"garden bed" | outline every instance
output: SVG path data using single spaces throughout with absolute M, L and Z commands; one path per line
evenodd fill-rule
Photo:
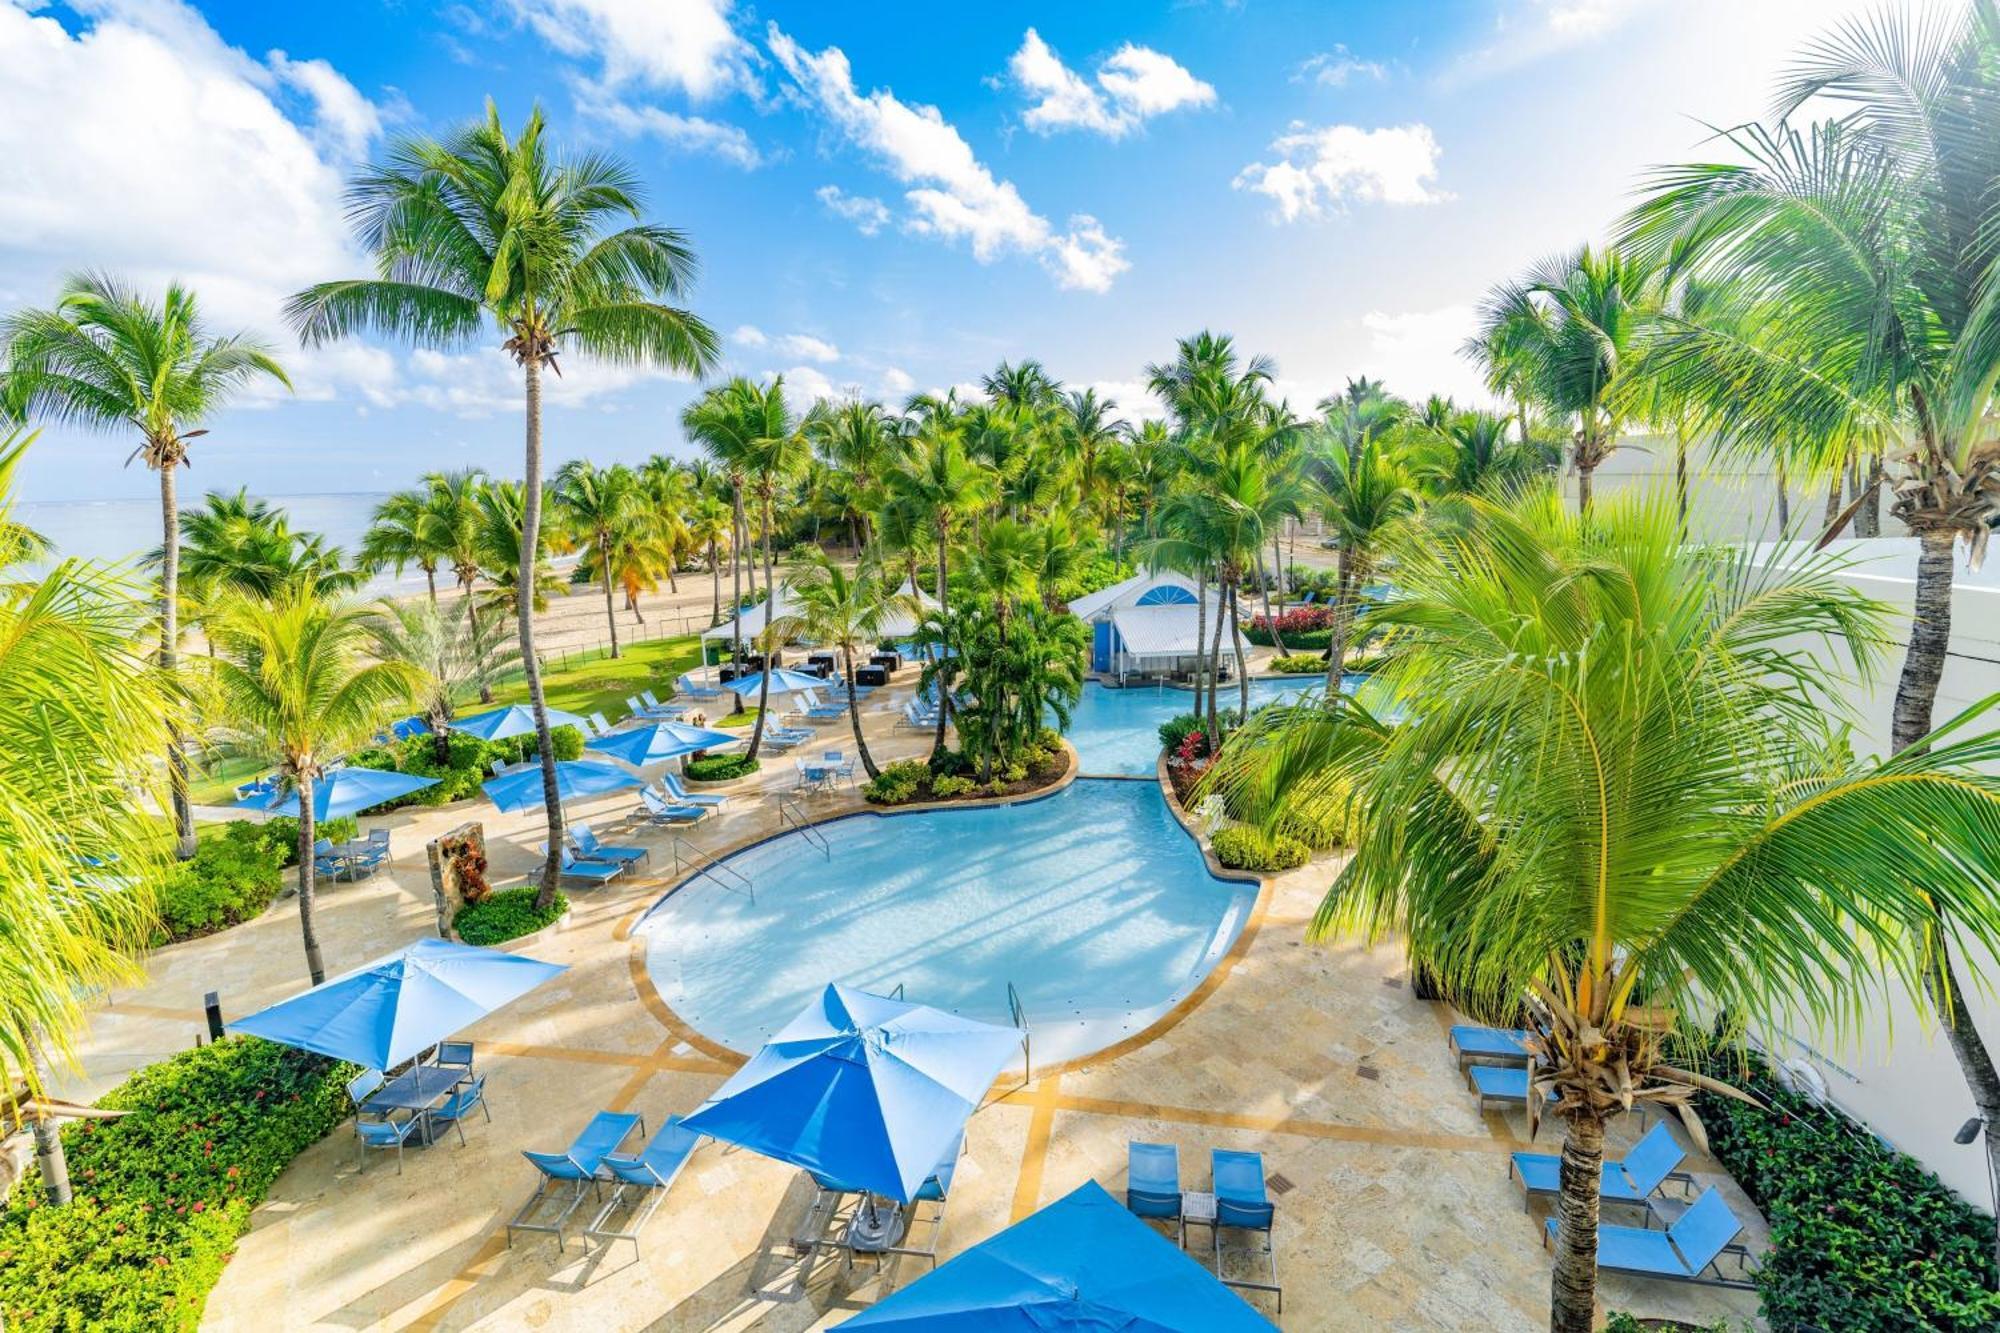
M 864 786 L 863 795 L 871 804 L 886 806 L 936 805 L 1013 799 L 1038 793 L 1062 785 L 1075 763 L 1072 749 L 1060 741 L 1040 762 L 1028 766 L 1019 778 L 1011 779 L 1001 776 L 981 784 L 975 774 L 934 775 L 925 760 L 902 761 L 884 767 L 880 776 Z

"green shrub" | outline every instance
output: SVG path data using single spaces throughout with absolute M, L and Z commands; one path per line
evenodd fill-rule
M 892 805 L 908 802 L 915 798 L 921 786 L 929 777 L 929 770 L 923 761 L 908 760 L 890 764 L 863 788 L 864 798 L 872 803 Z
M 1602 1333 L 1649 1333 L 1647 1327 L 1641 1323 L 1639 1318 L 1624 1312 L 1611 1312 Z M 1714 1324 L 1700 1326 L 1676 1322 L 1674 1326 L 1688 1333 L 1732 1333 L 1736 1326 L 1726 1318 L 1717 1320 Z
M 930 795 L 936 799 L 950 799 L 965 795 L 973 791 L 978 784 L 970 777 L 955 775 L 932 777 L 930 784 Z
M 31 1166 L 0 1213 L 0 1320 L 13 1333 L 153 1333 L 162 1329 L 193 1330 L 224 1264 L 273 1181 L 300 1151 L 330 1133 L 348 1114 L 344 1085 L 356 1068 L 256 1038 L 235 1038 L 187 1051 L 139 1071 L 98 1104 L 133 1113 L 117 1120 L 73 1122 L 61 1129 L 76 1197 L 67 1208 L 48 1207 L 38 1171 Z
M 558 892 L 547 910 L 536 909 L 535 901 L 540 886 L 531 884 L 495 892 L 480 901 L 460 908 L 453 917 L 453 929 L 464 943 L 475 945 L 492 945 L 533 933 L 561 918 L 571 906 L 565 895 Z
M 295 816 L 283 815 L 269 818 L 260 825 L 245 821 L 233 821 L 224 836 L 254 838 L 278 853 L 283 867 L 290 868 L 298 863 L 298 820 Z M 338 842 L 355 839 L 359 832 L 358 820 L 351 816 L 342 816 L 331 820 L 315 822 L 316 837 Z
M 1273 659 L 1269 664 L 1269 669 L 1283 674 L 1324 674 L 1327 668 L 1326 658 L 1312 654 L 1295 654 Z M 1287 640 L 1287 647 L 1291 647 L 1291 641 Z
M 372 747 L 350 756 L 350 763 L 360 767 L 397 771 L 438 780 L 437 785 L 400 796 L 370 808 L 364 814 L 380 813 L 403 807 L 418 806 L 435 807 L 481 795 L 481 784 L 491 776 L 490 765 L 496 759 L 510 765 L 521 762 L 536 748 L 533 734 L 490 742 L 456 732 L 447 733 L 447 758 L 441 763 L 437 757 L 435 736 L 416 736 L 384 746 Z M 558 760 L 575 760 L 583 754 L 583 735 L 573 726 L 560 726 L 551 731 L 551 750 Z
M 1178 715 L 1161 724 L 1158 729 L 1162 750 L 1170 752 L 1177 750 L 1188 735 L 1203 729 L 1204 721 L 1200 715 L 1191 712 Z
M 1872 1134 L 1780 1086 L 1759 1059 L 1746 1080 L 1734 1066 L 1710 1071 L 1763 1099 L 1764 1109 L 1705 1093 L 1697 1099 L 1697 1111 L 1708 1130 L 1713 1153 L 1770 1221 L 1770 1245 L 1756 1274 L 1765 1317 L 1774 1328 L 1965 1331 L 2000 1328 L 2000 1292 L 1994 1287 L 1993 1220 L 1960 1199 L 1914 1159 L 1887 1146 Z
M 163 876 L 157 893 L 158 923 L 151 943 L 158 945 L 206 935 L 261 914 L 279 893 L 283 882 L 282 856 L 261 837 L 261 829 L 240 821 L 223 836 L 200 841 L 193 859 L 176 864 Z
M 742 754 L 706 755 L 690 759 L 687 763 L 685 776 L 691 780 L 714 782 L 731 780 L 755 773 L 761 766 L 759 761 Z
M 1220 863 L 1225 867 L 1261 871 L 1284 871 L 1304 865 L 1311 858 L 1311 849 L 1302 840 L 1280 832 L 1267 833 L 1251 826 L 1233 826 L 1216 831 L 1211 840 L 1211 847 Z
M 938 750 L 931 754 L 925 762 L 928 773 L 933 777 L 963 776 L 974 772 L 974 763 L 961 751 L 947 748 Z

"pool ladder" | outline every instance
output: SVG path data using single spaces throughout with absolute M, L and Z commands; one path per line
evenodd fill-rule
M 677 835 L 673 843 L 676 877 L 680 875 L 686 865 L 693 865 L 698 876 L 705 875 L 725 889 L 745 894 L 755 904 L 754 888 L 749 877 Z
M 808 844 L 821 851 L 824 858 L 830 861 L 831 857 L 830 843 L 824 834 L 806 815 L 795 799 L 781 792 L 778 796 L 777 803 L 781 826 L 788 826 L 799 832 Z

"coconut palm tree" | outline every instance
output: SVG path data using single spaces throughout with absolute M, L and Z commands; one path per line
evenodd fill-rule
M 476 527 L 473 536 L 478 572 L 492 584 L 492 591 L 473 600 L 480 614 L 501 618 L 518 613 L 523 599 L 520 578 L 528 548 L 525 540 L 527 500 L 522 484 L 512 481 L 490 481 L 481 486 L 475 496 Z M 563 593 L 565 584 L 548 563 L 549 534 L 542 532 L 533 559 L 533 570 L 526 597 L 535 613 L 546 609 L 549 597 Z
M 868 514 L 878 507 L 882 472 L 894 464 L 901 440 L 895 424 L 880 403 L 866 401 L 820 402 L 805 417 L 800 427 L 819 459 L 847 481 L 844 519 L 852 526 L 851 542 L 858 552 L 872 539 L 868 527 Z
M 349 185 L 349 212 L 377 266 L 377 276 L 322 283 L 293 297 L 288 313 L 307 346 L 369 331 L 428 347 L 470 347 L 496 327 L 523 377 L 525 420 L 523 537 L 515 582 L 517 631 L 539 746 L 549 838 L 539 901 L 545 907 L 557 893 L 563 820 L 534 633 L 533 601 L 542 536 L 542 375 L 567 351 L 607 363 L 706 373 L 718 354 L 715 333 L 690 311 L 664 303 L 684 295 L 694 278 L 696 259 L 680 231 L 643 221 L 643 190 L 630 167 L 602 153 L 560 158 L 545 141 L 542 113 L 534 108 L 519 134 L 510 137 L 490 101 L 484 118 L 444 138 L 412 137 L 394 144 L 384 161 L 358 174 Z
M 1891 716 L 1891 746 L 1899 752 L 1920 744 L 1931 731 L 1952 625 L 1955 544 L 1963 541 L 1976 561 L 2000 518 L 2000 445 L 1994 439 L 1990 399 L 2000 368 L 2000 273 L 1993 261 L 1994 179 L 2000 179 L 2000 17 L 1984 5 L 1930 16 L 1889 12 L 1846 22 L 1810 46 L 1780 81 L 1774 126 L 1746 127 L 1724 137 L 1738 160 L 1664 168 L 1622 226 L 1622 244 L 1645 256 L 1661 256 L 1717 294 L 1703 310 L 1665 316 L 1645 361 L 1720 447 L 1765 450 L 1828 475 L 1854 450 L 1886 453 L 1892 512 L 1919 540 L 1914 610 Z M 2000 1174 L 2000 1071 L 1965 1006 L 1947 949 L 1932 953 L 1932 998 L 1984 1124 L 1989 1167 Z M 1839 117 L 1799 128 L 1782 120 L 1807 104 L 1835 104 Z M 1827 528 L 1845 526 L 1845 510 Z
M 1492 496 L 1553 470 L 1561 461 L 1554 452 L 1532 438 L 1525 444 L 1509 435 L 1514 423 L 1500 413 L 1473 410 L 1451 414 L 1440 426 L 1417 433 L 1409 453 L 1407 470 L 1433 498 L 1480 494 Z
M 0 359 L 7 366 L 0 387 L 0 416 L 33 417 L 104 431 L 139 430 L 140 443 L 133 453 L 159 474 L 162 531 L 159 665 L 171 675 L 177 668 L 179 645 L 179 516 L 176 490 L 177 470 L 187 462 L 190 441 L 208 432 L 203 425 L 239 392 L 262 378 L 290 387 L 286 374 L 265 346 L 248 335 L 215 336 L 203 322 L 195 294 L 175 282 L 156 303 L 109 275 L 83 274 L 67 280 L 53 308 L 21 310 L 0 322 Z M 174 731 L 166 743 L 177 857 L 188 860 L 196 848 L 183 737 Z
M 426 577 L 428 599 L 434 607 L 437 601 L 436 570 L 450 555 L 446 534 L 442 533 L 428 505 L 429 488 L 394 491 L 375 507 L 369 527 L 364 531 L 357 557 L 358 565 L 372 573 L 391 568 L 399 577 L 408 565 L 416 565 Z
M 1728 1024 L 1850 1023 L 1889 977 L 1917 990 L 1923 969 L 1904 961 L 1937 926 L 1935 899 L 1958 940 L 2000 943 L 2000 900 L 1988 850 L 2000 828 L 2000 736 L 1972 717 L 1887 761 L 1853 759 L 1844 742 L 1848 674 L 1876 655 L 1886 610 L 1839 580 L 1833 562 L 1778 564 L 1683 542 L 1668 493 L 1601 503 L 1589 517 L 1567 512 L 1552 485 L 1505 506 L 1475 496 L 1470 522 L 1399 541 L 1398 599 L 1368 612 L 1368 625 L 1394 629 L 1378 679 L 1407 715 L 1398 725 L 1348 699 L 1268 710 L 1238 734 L 1208 780 L 1240 817 L 1265 823 L 1337 813 L 1354 820 L 1353 852 L 1321 903 L 1313 933 L 1397 934 L 1462 1009 L 1495 1020 L 1529 1002 L 1534 1102 L 1565 1125 L 1550 1326 L 1565 1333 L 1593 1328 L 1599 1187 L 1606 1124 L 1640 1106 L 1675 1106 L 1704 1143 L 1686 1102 L 1697 1088 L 1728 1092 L 1679 1058 L 1704 1042 L 1696 1015 L 1725 1014 Z M 1792 649 L 1804 641 L 1833 645 L 1823 657 Z
M 1331 618 L 1326 689 L 1329 698 L 1338 692 L 1352 629 L 1363 591 L 1377 566 L 1379 548 L 1386 537 L 1418 511 L 1419 501 L 1413 482 L 1388 440 L 1337 428 L 1321 433 L 1313 443 L 1312 466 L 1318 486 L 1320 514 L 1338 544 L 1336 577 Z
M 552 490 L 552 503 L 558 517 L 582 543 L 584 562 L 599 571 L 610 638 L 610 658 L 620 657 L 613 598 L 613 584 L 617 547 L 629 539 L 644 521 L 646 498 L 637 473 L 621 463 L 601 470 L 586 460 L 574 459 L 558 469 Z
M 273 601 L 237 598 L 216 617 L 211 630 L 221 654 L 212 666 L 220 711 L 248 744 L 275 759 L 279 774 L 296 788 L 298 819 L 298 892 L 301 932 L 311 984 L 319 985 L 326 977 L 315 923 L 314 786 L 329 761 L 370 737 L 393 712 L 409 707 L 427 688 L 423 670 L 399 659 L 370 660 L 373 638 L 369 613 L 360 606 L 326 598 L 308 583 L 284 587 Z
M 852 731 L 861 763 L 871 780 L 881 772 L 870 753 L 863 731 L 854 676 L 854 644 L 875 644 L 889 624 L 921 614 L 916 598 L 899 590 L 899 579 L 866 555 L 852 573 L 817 548 L 803 548 L 789 568 L 786 583 L 791 611 L 775 623 L 776 632 L 788 636 L 797 634 L 840 647 Z
M 519 663 L 518 647 L 511 646 L 492 620 L 481 620 L 469 599 L 444 606 L 429 602 L 405 602 L 383 598 L 370 625 L 375 655 L 382 660 L 405 662 L 421 672 L 425 681 L 415 703 L 431 729 L 434 752 L 440 765 L 449 761 L 449 725 L 456 712 L 456 700 L 475 688 L 489 701 L 494 684 Z
M 45 556 L 48 548 L 11 517 L 12 475 L 32 436 L 16 431 L 0 436 L 0 770 L 33 778 L 0 784 L 0 921 L 6 942 L 0 960 L 0 1079 L 28 1090 L 23 1116 L 31 1122 L 45 1190 L 51 1203 L 66 1204 L 72 1195 L 57 1122 L 94 1113 L 49 1095 L 49 1068 L 76 1066 L 72 1035 L 84 1020 L 86 999 L 100 988 L 130 982 L 142 975 L 134 961 L 153 926 L 152 887 L 168 869 L 157 824 L 144 807 L 166 798 L 157 760 L 185 706 L 175 681 L 151 668 L 142 645 L 152 628 L 151 588 L 115 569 L 69 558 L 36 577 L 17 568 L 18 561 Z
M 697 493 L 687 513 L 688 538 L 697 548 L 705 550 L 712 583 L 712 625 L 722 623 L 720 604 L 720 543 L 726 537 L 733 538 L 730 505 L 705 489 Z
M 346 566 L 340 549 L 328 546 L 319 534 L 293 531 L 284 512 L 240 489 L 232 495 L 210 492 L 201 506 L 182 510 L 179 523 L 182 579 L 212 601 L 232 595 L 269 598 L 282 586 L 306 579 L 330 594 L 356 591 L 366 579 L 362 570 Z M 164 561 L 163 551 L 154 550 L 146 562 L 156 568 Z

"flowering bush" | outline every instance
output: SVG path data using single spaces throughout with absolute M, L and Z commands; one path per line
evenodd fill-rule
M 1331 608 L 1323 605 L 1305 605 L 1289 609 L 1276 619 L 1276 628 L 1288 649 L 1325 648 L 1330 638 L 1332 615 Z M 1275 643 L 1270 620 L 1259 614 L 1245 626 L 1245 636 L 1252 644 L 1272 647 Z
M 295 1155 L 333 1130 L 349 1112 L 343 1086 L 357 1071 L 354 1067 L 255 1038 L 234 1038 L 187 1051 L 139 1071 L 99 1101 L 101 1106 L 132 1113 L 118 1120 L 73 1122 L 62 1129 L 76 1199 L 68 1207 L 49 1207 L 38 1171 L 31 1168 L 17 1184 L 0 1216 L 0 1320 L 10 1332 L 194 1330 L 209 1293 L 259 1201 Z

